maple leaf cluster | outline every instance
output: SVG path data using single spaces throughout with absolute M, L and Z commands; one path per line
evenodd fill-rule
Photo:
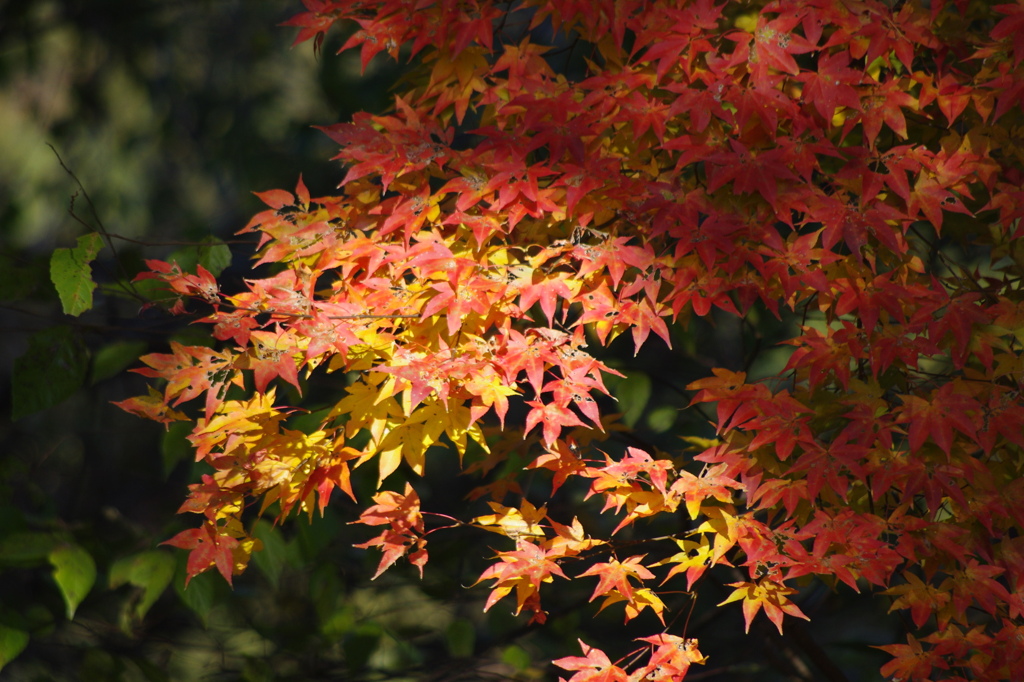
M 647 609 L 661 619 L 666 609 L 653 568 L 671 567 L 663 581 L 685 573 L 689 591 L 717 564 L 747 574 L 723 603 L 741 602 L 747 628 L 761 610 L 781 631 L 786 617 L 804 618 L 793 585 L 807 575 L 889 595 L 893 610 L 908 611 L 918 636 L 882 648 L 894 657 L 881 673 L 902 679 L 1024 679 L 1024 381 L 1021 222 L 1024 212 L 1024 151 L 1019 142 L 1024 84 L 1021 5 L 956 2 L 792 2 L 475 0 L 394 0 L 305 0 L 297 42 L 321 38 L 336 23 L 358 25 L 341 49 L 359 49 L 364 69 L 379 52 L 414 62 L 392 112 L 325 127 L 346 170 L 337 195 L 313 198 L 305 186 L 258 193 L 266 207 L 241 231 L 259 233 L 257 264 L 274 264 L 276 274 L 248 280 L 242 293 L 224 294 L 209 273 L 151 260 L 151 274 L 181 298 L 174 311 L 202 305 L 218 349 L 173 345 L 170 354 L 149 354 L 139 372 L 164 384 L 121 406 L 162 423 L 193 418 L 196 456 L 213 466 L 181 509 L 204 515 L 203 525 L 170 541 L 190 551 L 189 576 L 214 567 L 229 581 L 253 549 L 241 515 L 251 499 L 280 511 L 324 509 L 335 487 L 352 497 L 350 467 L 376 462 L 379 487 L 402 467 L 422 475 L 436 444 L 475 454 L 466 472 L 487 473 L 509 454 L 509 435 L 536 447 L 529 469 L 550 471 L 553 491 L 579 480 L 619 523 L 607 537 L 590 538 L 578 519 L 556 519 L 523 496 L 513 474 L 477 489 L 495 512 L 472 521 L 509 541 L 477 582 L 493 581 L 486 609 L 506 596 L 543 623 L 542 591 L 556 579 L 598 578 L 591 600 L 624 605 L 627 621 Z M 695 404 L 715 404 L 717 435 L 694 457 L 629 448 L 624 455 L 591 456 L 610 422 L 598 407 L 610 369 L 587 351 L 628 333 L 638 353 L 652 334 L 671 345 L 670 326 L 716 310 L 741 317 L 756 309 L 802 321 L 783 372 L 771 383 L 721 368 L 690 386 Z M 575 681 L 683 679 L 690 664 L 704 661 L 693 641 L 667 631 L 647 638 L 630 669 L 582 642 L 584 656 L 555 660 Z M 378 574 L 405 556 L 421 570 L 427 561 L 425 529 L 415 489 L 381 491 L 358 522 L 385 529 L 366 544 L 384 551 Z M 288 429 L 272 383 L 301 390 L 312 373 L 346 375 L 344 392 L 312 434 Z M 649 541 L 650 551 L 619 558 L 615 534 L 685 509 L 691 530 Z M 585 50 L 585 74 L 572 79 L 556 67 L 565 49 Z M 524 406 L 523 424 L 507 423 L 511 402 Z M 970 245 L 973 262 L 951 256 L 956 243 Z M 195 419 L 180 410 L 199 398 L 205 407 Z

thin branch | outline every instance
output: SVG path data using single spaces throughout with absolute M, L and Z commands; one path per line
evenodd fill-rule
M 421 316 L 417 314 L 354 314 L 352 315 L 341 315 L 319 316 L 321 319 L 342 320 L 379 319 L 415 319 Z M 260 310 L 241 306 L 237 306 L 229 303 L 222 303 L 236 310 L 248 312 L 292 319 L 315 319 L 317 316 L 305 313 L 290 313 L 273 310 Z
M 75 173 L 66 165 L 56 148 L 52 144 L 46 143 L 54 154 L 63 170 L 71 177 L 89 206 L 95 224 L 95 228 L 103 237 L 109 246 L 113 255 L 116 266 L 123 276 L 123 282 L 118 280 L 118 286 L 135 299 L 145 303 L 149 302 L 135 290 L 131 283 L 129 275 L 124 269 L 111 236 L 104 225 L 90 196 L 82 183 Z M 70 198 L 68 212 L 71 217 L 90 230 L 95 229 L 79 216 L 74 209 L 74 202 L 78 192 L 74 192 Z
M 112 239 L 116 239 L 143 246 L 211 246 L 211 242 L 197 241 L 149 241 L 134 239 L 113 233 L 109 233 L 105 235 Z M 251 240 L 218 240 L 221 244 L 238 244 L 243 245 L 252 243 Z
M 829 682 L 850 682 L 847 677 L 820 646 L 810 635 L 802 623 L 794 619 L 786 622 L 786 633 L 816 666 Z

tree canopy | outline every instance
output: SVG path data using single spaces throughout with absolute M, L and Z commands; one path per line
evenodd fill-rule
M 207 465 L 180 509 L 197 520 L 165 543 L 188 551 L 187 580 L 211 570 L 231 584 L 264 545 L 253 525 L 342 506 L 360 531 L 355 547 L 376 551 L 374 579 L 406 562 L 426 576 L 440 553 L 476 552 L 459 577 L 487 595 L 482 610 L 510 609 L 531 627 L 546 628 L 561 586 L 585 585 L 587 608 L 624 615 L 630 646 L 587 641 L 553 657 L 566 680 L 681 680 L 709 660 L 689 617 L 704 594 L 717 595 L 702 615 L 738 608 L 746 632 L 765 618 L 830 680 L 850 679 L 799 624 L 815 618 L 812 591 L 874 594 L 903 619 L 898 639 L 877 641 L 881 676 L 899 680 L 1011 680 L 1024 675 L 1022 314 L 1022 164 L 1016 134 L 1023 117 L 1024 4 L 816 0 L 809 2 L 421 0 L 304 0 L 307 10 L 287 22 L 318 50 L 333 29 L 347 35 L 339 50 L 358 50 L 363 68 L 387 56 L 407 64 L 390 111 L 325 126 L 343 170 L 336 194 L 315 197 L 303 183 L 257 193 L 265 207 L 241 231 L 259 238 L 253 270 L 243 281 L 223 284 L 208 265 L 151 259 L 138 279 L 171 312 L 203 325 L 205 340 L 141 357 L 151 390 L 118 405 L 167 426 L 186 424 L 196 461 Z M 90 234 L 53 258 L 54 279 L 68 313 L 89 307 L 89 262 L 103 241 Z M 708 358 L 696 348 L 700 329 L 720 343 Z M 638 371 L 621 343 L 637 358 L 658 357 L 656 366 Z M 796 655 L 794 678 L 813 679 L 806 662 Z M 674 390 L 678 405 L 651 400 Z

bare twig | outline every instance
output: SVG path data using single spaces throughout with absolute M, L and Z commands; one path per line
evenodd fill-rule
M 134 239 L 110 232 L 107 236 L 112 239 L 117 239 L 131 243 L 146 246 L 211 246 L 211 242 L 195 241 L 151 241 Z M 217 240 L 221 243 L 226 244 L 248 244 L 252 242 L 246 240 Z

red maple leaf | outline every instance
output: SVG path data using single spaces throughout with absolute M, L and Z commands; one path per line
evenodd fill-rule
M 629 678 L 625 670 L 616 665 L 613 665 L 608 657 L 602 650 L 591 647 L 578 639 L 584 656 L 575 656 L 565 657 L 552 661 L 553 664 L 570 671 L 578 671 L 567 682 L 626 682 Z
M 843 131 L 843 137 L 858 123 L 862 123 L 865 140 L 872 149 L 884 122 L 900 139 L 907 139 L 906 120 L 902 111 L 904 107 L 915 111 L 919 102 L 907 91 L 906 83 L 899 79 L 891 78 L 871 88 L 867 97 L 862 98 L 860 113 L 847 117 Z
M 484 571 L 474 584 L 490 579 L 496 581 L 484 608 L 485 612 L 515 589 L 517 602 L 516 615 L 525 607 L 534 613 L 530 622 L 545 622 L 546 616 L 540 606 L 539 591 L 542 583 L 554 581 L 552 576 L 568 578 L 556 562 L 557 558 L 564 556 L 561 549 L 545 549 L 524 538 L 518 538 L 517 549 L 510 552 L 498 552 L 500 563 L 494 564 Z
M 186 566 L 186 587 L 192 578 L 214 566 L 226 581 L 231 585 L 234 561 L 232 552 L 239 544 L 237 539 L 218 533 L 215 524 L 205 523 L 202 527 L 182 531 L 174 537 L 161 543 L 190 551 Z
M 375 504 L 364 511 L 358 521 L 350 522 L 373 526 L 387 525 L 388 527 L 378 536 L 364 543 L 352 545 L 359 548 L 380 547 L 383 555 L 373 579 L 378 577 L 411 549 L 408 560 L 419 569 L 421 574 L 428 557 L 423 538 L 424 526 L 418 494 L 407 482 L 404 494 L 391 491 L 383 491 L 373 497 Z
M 1016 68 L 1024 58 L 1024 5 L 1018 4 L 1006 4 L 996 5 L 993 9 L 1005 15 L 991 30 L 990 35 L 993 40 L 1003 40 L 1009 37 L 1012 38 L 1012 50 L 1014 57 L 1014 67 Z
M 250 336 L 255 342 L 247 357 L 248 367 L 253 370 L 256 390 L 261 393 L 265 393 L 269 382 L 275 378 L 280 377 L 295 387 L 301 395 L 302 391 L 298 377 L 298 368 L 305 361 L 296 357 L 295 350 L 291 345 L 293 338 L 283 332 L 253 331 Z
M 850 57 L 848 52 L 825 53 L 819 56 L 817 70 L 806 71 L 799 75 L 805 85 L 801 96 L 806 102 L 811 103 L 829 126 L 836 110 L 840 106 L 859 111 L 861 104 L 861 100 L 854 86 L 859 85 L 863 78 L 863 72 L 849 68 Z
M 585 426 L 584 422 L 567 406 L 563 406 L 553 402 L 547 403 L 536 401 L 526 401 L 526 404 L 533 408 L 526 416 L 525 433 L 529 433 L 537 424 L 542 424 L 542 430 L 543 442 L 547 447 L 551 447 L 560 435 L 562 427 Z
M 892 655 L 895 659 L 882 666 L 880 674 L 884 679 L 921 680 L 932 678 L 934 668 L 948 669 L 948 664 L 939 657 L 934 654 L 934 650 L 924 650 L 919 641 L 912 635 L 908 633 L 907 638 L 908 644 L 904 645 L 899 644 L 879 646 L 875 647 Z
M 795 589 L 785 587 L 780 583 L 764 578 L 757 583 L 747 582 L 733 583 L 728 585 L 736 588 L 728 598 L 719 604 L 719 606 L 735 601 L 742 600 L 744 618 L 747 632 L 753 619 L 760 609 L 764 608 L 765 613 L 782 634 L 782 622 L 784 614 L 809 620 L 799 607 L 788 599 L 787 595 L 797 593 Z
M 683 680 L 692 663 L 702 664 L 707 660 L 700 652 L 697 647 L 697 640 L 662 633 L 654 636 L 638 638 L 638 641 L 643 641 L 649 643 L 652 651 L 649 663 L 640 671 L 634 675 L 634 679 Z
M 625 561 L 613 560 L 609 562 L 595 564 L 582 573 L 579 576 L 599 576 L 599 582 L 590 598 L 590 602 L 598 597 L 614 591 L 626 599 L 632 601 L 633 589 L 629 581 L 630 576 L 641 581 L 654 579 L 654 574 L 640 563 L 646 555 L 628 557 Z

